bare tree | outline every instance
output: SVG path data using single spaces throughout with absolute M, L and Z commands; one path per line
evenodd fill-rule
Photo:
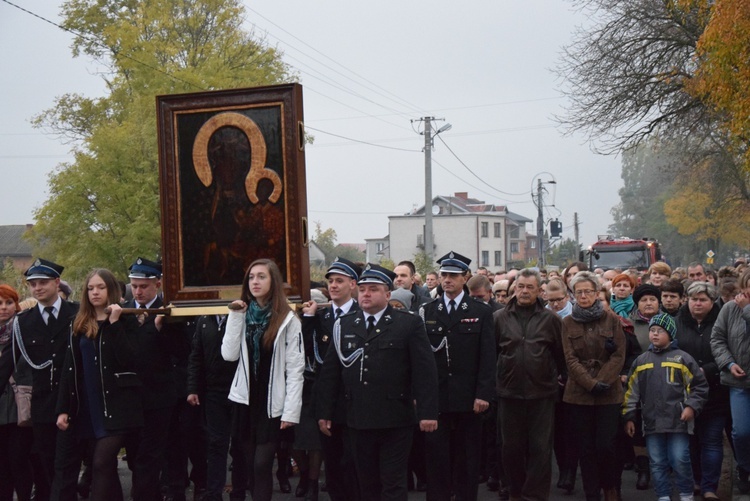
M 654 133 L 680 138 L 692 135 L 712 121 L 710 114 L 704 103 L 685 92 L 685 82 L 692 78 L 695 70 L 694 58 L 696 45 L 708 21 L 708 11 L 689 2 L 678 2 L 670 0 L 574 0 L 574 5 L 590 14 L 591 25 L 577 28 L 571 44 L 564 49 L 555 71 L 563 81 L 563 91 L 570 103 L 564 115 L 556 117 L 569 134 L 575 131 L 584 133 L 595 151 L 606 154 L 617 153 L 637 144 Z

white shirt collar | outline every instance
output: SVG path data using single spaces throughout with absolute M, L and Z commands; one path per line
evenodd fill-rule
M 387 307 L 382 310 L 374 314 L 367 313 L 363 309 L 362 312 L 364 316 L 365 322 L 367 322 L 368 317 L 372 315 L 373 316 L 375 317 L 375 324 L 377 324 L 383 315 Z
M 57 300 L 55 302 L 52 306 L 54 308 L 53 313 L 56 319 L 58 317 L 60 312 L 62 301 L 62 299 L 58 296 Z M 37 307 L 38 307 L 40 313 L 44 316 L 44 311 L 45 307 L 41 303 L 37 303 Z
M 453 301 L 454 301 L 457 308 L 459 304 L 460 304 L 462 300 L 465 293 L 463 289 L 459 294 Z M 448 307 L 451 300 L 447 295 L 448 294 L 443 294 L 443 297 L 446 308 Z
M 332 310 L 335 314 L 337 308 L 340 308 L 342 311 L 342 315 L 348 313 L 354 303 L 354 302 L 353 298 L 350 298 L 347 302 L 340 306 L 336 306 L 333 302 L 331 305 Z

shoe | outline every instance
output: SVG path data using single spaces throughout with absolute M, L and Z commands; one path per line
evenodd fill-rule
M 575 470 L 568 468 L 561 471 L 559 480 L 556 486 L 564 490 L 569 494 L 574 490 L 576 477 L 575 476 Z
M 318 501 L 319 497 L 318 498 L 319 485 L 317 480 L 310 480 L 308 487 L 307 492 L 304 498 L 304 501 Z
M 693 501 L 694 499 L 694 495 L 691 491 L 691 493 L 681 494 L 679 496 L 680 501 Z
M 500 483 L 498 479 L 494 476 L 490 475 L 487 480 L 486 485 L 487 485 L 487 489 L 492 492 L 498 491 L 500 487 Z
M 650 481 L 650 469 L 649 460 L 647 456 L 636 456 L 636 471 L 638 474 L 636 484 L 636 490 L 648 490 Z
M 706 492 L 702 494 L 703 499 L 706 500 L 711 500 L 720 501 L 720 499 L 715 492 Z
M 286 494 L 291 493 L 291 485 L 288 478 L 284 476 L 284 474 L 277 470 L 276 476 L 279 483 L 279 487 L 281 492 Z
M 745 494 L 750 493 L 750 481 L 748 472 L 741 468 L 737 466 L 737 488 L 741 494 Z
M 308 491 L 309 480 L 306 474 L 300 474 L 300 479 L 298 484 L 295 490 L 295 497 L 302 498 L 300 497 L 305 497 Z

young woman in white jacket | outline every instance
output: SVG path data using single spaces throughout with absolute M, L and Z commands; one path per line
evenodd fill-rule
M 272 260 L 260 259 L 251 263 L 245 275 L 240 299 L 232 303 L 221 348 L 222 357 L 228 361 L 239 361 L 228 398 L 236 403 L 233 414 L 233 439 L 243 441 L 249 454 L 248 460 L 254 477 L 252 497 L 253 501 L 266 501 L 271 499 L 273 487 L 272 466 L 280 431 L 293 426 L 299 422 L 302 399 L 304 356 L 300 322 L 288 304 L 283 289 L 283 280 L 278 266 Z

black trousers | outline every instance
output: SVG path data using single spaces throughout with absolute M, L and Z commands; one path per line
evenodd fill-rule
M 480 416 L 472 412 L 456 412 L 454 413 L 440 413 L 438 420 L 438 428 L 435 432 L 425 433 L 426 455 L 427 489 L 426 500 L 431 501 L 450 501 L 453 493 L 457 501 L 476 501 L 478 490 L 479 465 L 482 425 Z
M 160 490 L 160 474 L 165 463 L 165 456 L 173 407 L 144 410 L 144 427 L 128 435 L 126 439 L 126 449 L 132 472 L 132 493 L 134 501 L 161 501 L 162 497 Z
M 509 483 L 510 497 L 528 500 L 545 500 L 549 498 L 551 479 L 551 456 L 553 444 L 554 398 L 525 400 L 519 399 L 499 398 L 498 423 L 502 438 L 502 459 L 504 471 Z
M 33 462 L 34 468 L 34 483 L 36 487 L 36 501 L 49 501 L 51 497 L 51 491 L 55 468 L 55 455 L 57 435 L 58 430 L 55 423 L 33 423 L 33 447 L 32 452 L 35 457 Z
M 331 436 L 320 435 L 321 443 L 325 465 L 325 476 L 328 493 L 331 501 L 355 501 L 359 499 L 359 489 L 350 438 L 349 431 L 345 424 L 337 423 L 332 423 Z
M 173 410 L 166 452 L 166 482 L 169 494 L 177 499 L 184 498 L 186 489 L 192 479 L 196 490 L 204 489 L 206 485 L 207 468 L 206 435 L 205 426 L 203 420 L 203 406 L 192 406 L 185 400 L 180 401 Z M 192 471 L 188 473 L 189 460 L 192 465 Z
M 33 442 L 33 432 L 31 427 L 19 427 L 15 423 L 0 425 L 0 476 L 0 501 L 12 501 L 15 491 L 18 501 L 26 501 L 30 499 L 33 481 L 31 460 L 30 453 Z
M 51 489 L 51 500 L 56 501 L 78 501 L 77 485 L 78 479 L 85 450 L 90 446 L 91 440 L 80 440 L 75 431 L 75 425 L 71 423 L 66 431 L 57 431 L 55 443 L 54 476 Z
M 616 452 L 616 438 L 620 420 L 620 405 L 615 403 L 610 405 L 571 405 L 571 414 L 575 425 L 574 432 L 580 445 L 580 464 L 584 491 L 587 497 L 599 496 L 600 489 L 615 488 L 618 483 L 618 476 L 621 470 L 617 463 Z
M 407 476 L 407 469 L 409 453 L 412 440 L 413 426 L 368 430 L 358 430 L 350 429 L 350 433 L 362 501 L 408 501 Z

